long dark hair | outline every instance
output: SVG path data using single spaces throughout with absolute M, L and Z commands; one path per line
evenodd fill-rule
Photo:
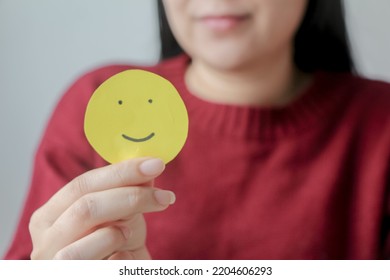
M 309 0 L 307 10 L 301 25 L 296 34 L 294 44 L 295 45 L 294 60 L 296 65 L 301 71 L 308 72 L 313 72 L 318 70 L 334 72 L 350 72 L 354 71 L 354 67 L 350 49 L 344 13 L 344 8 L 342 0 Z M 160 28 L 161 48 L 161 58 L 166 59 L 180 54 L 182 50 L 173 35 L 168 23 L 163 5 L 162 0 L 158 0 L 158 8 Z

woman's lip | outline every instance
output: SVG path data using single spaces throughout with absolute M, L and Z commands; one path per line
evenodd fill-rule
M 228 31 L 234 28 L 249 18 L 249 16 L 247 15 L 211 15 L 207 16 L 199 17 L 199 21 L 206 26 L 211 29 L 215 31 Z

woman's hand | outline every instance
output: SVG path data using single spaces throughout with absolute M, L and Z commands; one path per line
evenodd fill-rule
M 30 223 L 30 229 L 33 245 L 31 259 L 143 259 L 151 258 L 145 245 L 146 233 L 146 226 L 142 213 L 162 211 L 175 202 L 175 195 L 171 192 L 157 189 L 152 187 L 152 180 L 163 172 L 165 167 L 161 159 L 139 158 L 111 165 L 90 171 L 76 178 L 59 191 L 44 205 L 33 214 Z

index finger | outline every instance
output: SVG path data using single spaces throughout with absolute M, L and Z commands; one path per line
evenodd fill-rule
M 88 193 L 106 190 L 119 187 L 143 185 L 150 182 L 164 171 L 165 166 L 162 160 L 153 158 L 137 158 L 110 165 L 89 171 L 77 177 L 66 185 L 60 190 L 43 206 L 37 211 L 40 218 L 43 222 L 51 224 L 72 204 L 79 198 Z

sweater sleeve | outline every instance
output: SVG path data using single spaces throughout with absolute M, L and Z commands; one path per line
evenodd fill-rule
M 91 169 L 104 164 L 104 162 L 92 149 L 86 139 L 83 128 L 85 108 L 91 95 L 100 83 L 120 70 L 116 67 L 107 67 L 87 74 L 74 83 L 60 100 L 51 117 L 48 123 L 35 156 L 32 178 L 29 189 L 19 222 L 11 244 L 5 256 L 5 259 L 29 259 L 32 249 L 32 244 L 28 228 L 30 218 L 33 212 L 42 205 L 55 193 L 68 182 L 77 176 Z
M 384 258 L 388 260 L 390 260 L 390 165 L 389 168 L 388 172 L 387 191 L 387 198 L 386 203 L 387 201 L 386 208 L 386 215 L 384 219 Z
M 387 104 L 385 113 L 387 117 L 382 118 L 385 124 L 385 133 L 388 145 L 387 143 L 384 157 L 387 155 L 387 160 L 386 164 L 385 164 L 387 168 L 385 172 L 386 176 L 385 187 L 386 189 L 384 201 L 385 205 L 384 206 L 384 216 L 382 232 L 382 241 L 381 245 L 382 249 L 382 253 L 381 258 L 385 259 L 390 260 L 390 117 L 388 113 L 388 106 L 390 102 L 383 102 L 383 104 Z M 386 93 L 389 94 L 390 96 L 390 93 Z

